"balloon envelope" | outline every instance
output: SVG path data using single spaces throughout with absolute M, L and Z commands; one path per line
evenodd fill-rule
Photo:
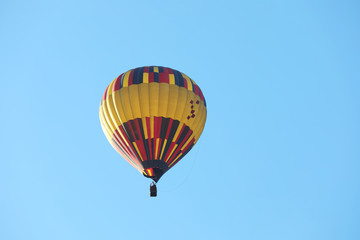
M 205 98 L 198 85 L 186 75 L 174 69 L 157 66 L 134 68 L 114 79 L 106 89 L 101 101 L 99 114 L 102 128 L 107 138 L 111 144 L 128 162 L 145 176 L 151 178 L 157 182 L 165 172 L 174 166 L 190 151 L 201 135 L 205 124 L 207 113 Z

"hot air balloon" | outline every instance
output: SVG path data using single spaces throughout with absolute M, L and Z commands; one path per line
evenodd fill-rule
M 198 140 L 204 128 L 207 114 L 206 102 L 203 93 L 193 80 L 183 73 L 173 69 L 159 66 L 150 66 L 132 69 L 122 74 L 113 80 L 106 89 L 101 101 L 99 113 L 102 128 L 108 140 L 115 150 L 135 168 L 146 177 L 154 180 L 150 187 L 150 196 L 156 196 L 156 184 L 164 173 L 176 165 L 192 148 Z

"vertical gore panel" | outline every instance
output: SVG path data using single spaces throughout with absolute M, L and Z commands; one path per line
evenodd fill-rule
M 177 106 L 179 93 L 179 87 L 175 85 L 169 84 L 169 97 L 167 103 L 167 116 L 165 117 L 174 118 L 175 116 L 175 114 Z
M 175 81 L 175 85 L 179 86 L 180 79 L 180 75 L 181 75 L 178 71 L 174 70 L 173 72 L 174 72 Z M 182 79 L 182 76 L 181 77 Z
M 167 84 L 161 83 L 163 84 L 159 84 L 159 109 L 158 116 L 165 117 L 166 117 L 167 113 L 167 107 L 169 99 L 169 84 Z
M 161 139 L 165 139 L 167 128 L 168 130 L 169 118 L 162 118 L 161 128 L 160 133 L 160 137 Z
M 163 73 L 159 73 L 159 82 L 161 83 L 165 83 L 169 84 L 169 74 L 162 72 Z
M 154 82 L 159 82 L 159 73 L 157 72 L 152 73 L 154 74 Z

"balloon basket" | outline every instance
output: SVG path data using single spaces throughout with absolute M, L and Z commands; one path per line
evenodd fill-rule
M 150 185 L 150 197 L 156 197 L 157 195 L 157 188 L 155 183 L 153 181 Z

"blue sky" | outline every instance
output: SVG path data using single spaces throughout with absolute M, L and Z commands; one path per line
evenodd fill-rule
M 360 233 L 360 112 L 359 108 L 360 72 L 360 4 L 356 1 L 174 1 L 135 1 L 0 1 L 0 8 L 0 99 L 1 108 L 0 161 L 0 239 L 12 240 L 73 239 L 265 239 L 269 240 L 292 239 L 360 239 Z M 128 69 L 147 65 L 162 65 L 184 72 L 196 81 L 204 93 L 208 108 L 208 119 L 202 136 L 190 153 L 158 182 L 158 198 L 149 198 L 149 179 L 144 178 L 111 148 L 101 130 L 98 115 L 98 109 L 103 92 L 112 79 Z

